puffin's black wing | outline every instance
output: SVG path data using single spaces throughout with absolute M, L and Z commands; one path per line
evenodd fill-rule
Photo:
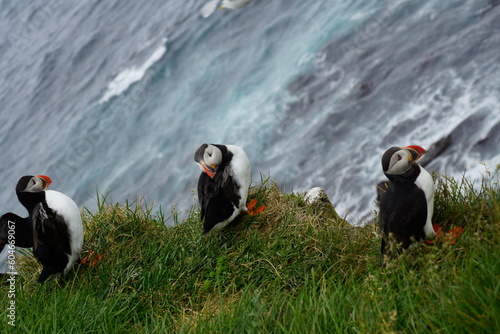
M 232 175 L 232 171 L 229 165 L 225 167 L 221 182 L 222 186 L 222 190 L 226 198 L 237 208 L 239 207 L 240 199 L 241 199 L 240 192 L 240 187 L 235 181 Z
M 49 208 L 43 205 L 43 203 L 39 203 L 34 209 L 32 218 L 33 222 L 33 230 L 34 254 L 37 259 L 43 266 L 42 272 L 37 281 L 42 283 L 51 275 L 56 273 L 63 272 L 69 260 L 69 255 L 71 254 L 70 241 L 68 227 L 63 217 L 57 214 Z
M 223 161 L 219 167 L 218 171 L 212 180 L 206 173 L 201 173 L 198 184 L 198 196 L 201 209 L 201 218 L 204 219 L 209 204 L 223 192 L 223 195 L 231 200 L 234 198 L 235 186 L 230 174 L 230 167 L 228 161 Z
M 9 235 L 13 235 L 14 246 L 28 248 L 33 247 L 33 230 L 32 226 L 29 222 L 28 218 L 23 218 L 13 213 L 10 212 L 5 214 L 0 217 L 0 251 L 3 250 L 4 246 L 9 243 Z
M 219 188 L 215 182 L 205 173 L 202 172 L 199 178 L 197 191 L 198 193 L 198 197 L 201 210 L 201 219 L 203 220 L 206 214 L 207 208 L 212 198 L 216 197 L 219 192 Z
M 215 177 L 214 176 L 215 181 L 224 194 L 224 197 L 230 201 L 235 207 L 239 207 L 240 198 L 240 186 L 235 182 L 231 165 L 234 162 L 233 159 L 234 156 L 232 152 L 228 150 L 227 146 L 223 145 L 214 145 L 221 150 L 223 156 L 223 160 L 219 168 L 219 171 Z
M 382 245 L 382 253 L 385 253 L 385 244 L 390 233 L 393 234 L 397 243 L 401 243 L 404 249 L 408 248 L 413 241 L 412 238 L 416 239 L 417 241 L 426 238 L 423 230 L 427 217 L 427 203 L 424 192 L 415 185 L 414 182 L 403 182 L 405 183 L 394 182 L 384 194 L 381 199 L 380 203 L 379 222 L 383 236 Z
M 235 209 L 239 204 L 240 197 L 238 193 L 238 187 L 231 176 L 231 172 L 229 164 L 223 163 L 219 168 L 217 173 L 212 180 L 206 173 L 201 173 L 198 185 L 198 193 L 201 210 L 201 218 L 204 222 L 204 233 L 206 233 L 219 223 L 231 217 Z

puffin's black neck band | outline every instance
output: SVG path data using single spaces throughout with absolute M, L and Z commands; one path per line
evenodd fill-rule
M 392 180 L 390 180 L 394 182 L 398 182 L 402 183 L 403 182 L 414 173 L 415 169 L 415 168 L 412 164 L 409 169 L 404 173 L 400 175 L 391 175 Z

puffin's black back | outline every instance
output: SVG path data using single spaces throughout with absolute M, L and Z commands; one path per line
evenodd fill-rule
M 203 234 L 209 232 L 214 226 L 230 217 L 234 211 L 234 207 L 239 205 L 240 197 L 238 193 L 238 186 L 230 176 L 228 178 L 227 171 L 233 155 L 228 151 L 226 146 L 222 145 L 213 145 L 220 149 L 222 154 L 222 161 L 214 178 L 210 178 L 206 173 L 202 172 L 199 178 L 198 185 L 198 196 L 201 209 L 201 218 L 204 222 L 203 230 Z
M 395 239 L 398 243 L 402 243 L 402 248 L 408 248 L 412 242 L 412 237 L 418 240 L 424 239 L 425 235 L 423 230 L 427 217 L 427 203 L 424 192 L 415 185 L 415 181 L 420 173 L 420 167 L 415 164 L 415 169 L 411 175 L 405 179 L 399 178 L 392 180 L 382 197 L 380 201 L 379 220 L 380 228 L 383 234 L 381 253 L 385 253 L 386 244 L 389 233 L 393 233 Z

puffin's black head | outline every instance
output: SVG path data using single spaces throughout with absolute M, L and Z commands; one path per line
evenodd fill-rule
M 24 176 L 20 178 L 16 187 L 16 192 L 24 192 L 35 193 L 43 191 L 49 186 L 52 181 L 49 177 L 44 175 L 40 175 L 36 176 L 28 175 L 29 176 Z
M 221 150 L 217 147 L 213 145 L 209 144 L 203 144 L 195 153 L 194 158 L 195 162 L 199 165 L 200 169 L 204 172 L 211 178 L 212 178 L 216 175 L 218 167 L 219 167 L 222 161 L 222 154 Z
M 425 149 L 419 146 L 412 145 L 405 147 L 392 147 L 387 150 L 383 155 L 381 160 L 384 173 L 389 177 L 391 175 L 402 175 L 408 172 L 416 162 L 422 155 L 426 153 Z
M 39 202 L 44 199 L 44 193 L 45 189 L 49 186 L 52 181 L 49 177 L 42 175 L 35 176 L 30 175 L 21 177 L 17 184 L 16 188 L 16 192 L 19 200 L 28 210 L 33 207 Z

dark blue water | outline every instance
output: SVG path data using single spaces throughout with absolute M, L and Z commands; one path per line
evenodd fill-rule
M 287 191 L 300 191 L 315 186 L 324 187 L 340 214 L 356 224 L 374 210 L 375 184 L 384 178 L 379 161 L 384 150 L 393 145 L 418 145 L 435 150 L 427 169 L 458 176 L 464 172 L 475 179 L 500 163 L 500 8 L 497 1 L 404 1 L 256 0 L 242 10 L 220 10 L 206 20 L 198 13 L 205 0 L 117 1 L 38 0 L 34 1 L 0 1 L 0 173 L 3 185 L 0 195 L 1 211 L 25 212 L 16 199 L 14 190 L 18 179 L 25 174 L 48 174 L 53 180 L 51 188 L 68 194 L 79 204 L 94 208 L 96 189 L 115 201 L 134 200 L 143 195 L 147 202 L 153 201 L 168 213 L 173 206 L 183 212 L 195 204 L 195 189 L 199 170 L 193 160 L 194 151 L 204 142 L 242 145 L 252 161 L 254 183 L 259 184 L 261 172 L 274 178 Z

